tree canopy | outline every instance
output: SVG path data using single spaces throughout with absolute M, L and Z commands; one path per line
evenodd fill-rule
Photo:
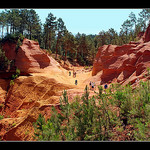
M 21 34 L 25 37 L 32 40 L 37 40 L 39 43 L 41 48 L 46 49 L 51 52 L 55 54 L 55 59 L 65 59 L 63 60 L 69 59 L 70 61 L 79 63 L 81 65 L 92 65 L 96 53 L 99 46 L 106 44 L 122 45 L 131 42 L 129 41 L 134 41 L 138 40 L 137 36 L 139 32 L 145 32 L 146 28 L 150 22 L 150 9 L 146 8 L 141 11 L 138 18 L 136 16 L 132 11 L 129 15 L 129 18 L 126 19 L 121 26 L 119 34 L 115 29 L 111 28 L 107 31 L 101 30 L 98 35 L 90 35 L 82 34 L 78 33 L 75 35 L 68 31 L 66 26 L 62 18 L 58 18 L 50 12 L 46 18 L 44 24 L 42 24 L 40 19 L 38 15 L 35 10 L 31 9 L 6 9 L 0 13 L 0 39 L 3 39 L 6 35 L 11 34 Z

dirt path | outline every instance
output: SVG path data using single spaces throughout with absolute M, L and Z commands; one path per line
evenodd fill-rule
M 74 67 L 74 71 L 76 72 L 76 77 L 73 77 L 73 71 L 67 71 L 67 75 L 66 73 L 67 78 L 64 82 L 70 83 L 70 84 L 75 86 L 76 87 L 72 89 L 68 89 L 67 92 L 67 94 L 70 102 L 71 101 L 72 101 L 76 95 L 80 96 L 81 97 L 84 93 L 85 86 L 88 85 L 89 87 L 89 83 L 84 81 L 88 80 L 92 75 L 92 71 L 88 71 L 83 68 L 85 67 Z M 89 90 L 89 95 L 90 97 L 96 94 L 95 93 L 95 92 L 91 90 Z M 75 85 L 75 80 L 77 80 L 77 85 Z M 71 76 L 69 76 L 69 72 L 71 72 Z M 98 89 L 94 90 L 97 92 L 98 92 Z
M 76 77 L 73 77 L 73 71 L 70 71 L 71 72 L 71 76 L 69 76 L 69 71 L 68 72 L 68 79 L 71 83 L 71 84 L 75 85 L 75 80 L 77 80 L 77 87 L 80 88 L 85 88 L 86 84 L 83 82 L 90 77 L 91 77 L 91 73 L 93 72 L 89 71 L 91 72 L 85 72 L 84 67 L 74 67 L 74 69 L 76 73 Z
M 92 75 L 92 71 L 85 70 L 84 67 L 73 67 L 72 70 L 67 71 L 69 70 L 62 69 L 62 72 L 58 71 L 58 73 L 55 69 L 54 72 L 52 69 L 48 70 L 45 72 L 40 73 L 41 76 L 45 76 L 47 77 L 56 79 L 59 83 L 66 84 L 72 86 L 74 87 L 72 88 L 67 90 L 68 96 L 69 96 L 69 100 L 72 101 L 74 97 L 75 96 L 77 95 L 82 96 L 82 95 L 84 92 L 85 86 L 89 84 L 89 83 L 84 81 L 88 80 Z M 90 95 L 90 96 L 95 95 L 94 91 L 90 90 L 89 89 Z M 73 68 L 76 73 L 76 77 L 73 77 Z M 35 75 L 39 76 L 39 73 L 35 73 L 31 75 L 37 76 Z M 77 80 L 77 85 L 75 84 L 75 80 Z M 69 72 L 71 72 L 71 74 L 69 77 Z M 96 89 L 96 92 L 98 92 L 98 89 Z
M 73 85 L 77 88 L 82 89 L 84 89 L 86 85 L 84 82 L 86 80 L 91 77 L 92 71 L 87 71 L 83 68 L 85 67 L 74 67 L 74 69 L 76 73 L 76 77 L 73 77 L 73 72 L 72 70 L 68 71 L 69 70 L 62 69 L 62 71 L 52 70 L 50 67 L 50 69 L 45 71 L 41 73 L 32 73 L 33 76 L 37 76 L 35 75 L 40 76 L 38 75 L 45 76 L 51 78 L 53 78 L 60 82 L 61 83 Z M 75 80 L 77 80 L 77 85 L 75 85 Z M 69 72 L 71 72 L 71 76 L 69 76 Z

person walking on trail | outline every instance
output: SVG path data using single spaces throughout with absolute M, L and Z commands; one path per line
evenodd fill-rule
M 92 81 L 91 85 L 91 89 L 93 92 L 94 88 L 94 83 Z
M 104 89 L 107 89 L 108 87 L 108 85 L 106 83 L 104 86 Z
M 75 80 L 75 85 L 77 85 L 77 80 Z
M 74 72 L 74 77 L 76 77 L 76 72 Z
M 73 69 L 73 77 L 74 79 L 74 75 L 75 71 L 73 67 Z
M 69 71 L 69 76 L 71 76 L 71 71 Z
M 91 91 L 91 82 L 92 84 L 91 80 L 89 84 L 90 89 Z
M 104 89 L 105 93 L 106 93 L 106 88 L 107 90 L 108 86 L 106 83 L 104 86 L 105 91 Z
M 73 69 L 73 78 L 77 77 L 76 76 L 76 73 Z

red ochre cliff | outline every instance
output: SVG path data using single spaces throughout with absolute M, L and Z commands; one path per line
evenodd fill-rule
M 15 60 L 15 65 L 21 72 L 30 73 L 34 72 L 38 72 L 39 69 L 43 69 L 49 66 L 50 66 L 50 58 L 40 47 L 38 43 L 38 42 L 31 40 L 25 38 L 22 43 L 22 44 L 18 49 L 16 53 L 16 45 L 13 43 L 5 42 L 3 45 L 3 49 L 5 52 L 6 57 L 10 60 Z
M 131 41 L 129 44 L 121 45 L 123 46 L 111 45 L 104 45 L 98 49 L 93 65 L 92 76 L 98 75 L 99 81 L 100 79 L 100 84 L 115 82 L 127 84 L 130 82 L 131 84 L 135 82 L 137 78 L 142 79 L 146 73 L 147 72 L 147 68 L 150 67 L 150 25 L 149 25 L 146 31 L 139 41 L 135 42 Z

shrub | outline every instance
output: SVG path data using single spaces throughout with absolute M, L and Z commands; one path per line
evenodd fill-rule
M 14 85 L 14 79 L 18 78 L 20 74 L 20 71 L 17 67 L 16 72 L 16 73 L 12 75 L 11 79 L 12 79 L 10 82 L 10 86 Z
M 9 84 L 11 85 L 9 86 L 13 86 L 14 84 L 14 80 L 11 80 Z
M 4 71 L 7 70 L 7 69 L 10 64 L 10 62 L 5 55 L 5 51 L 4 53 L 0 48 L 0 70 Z
M 126 139 L 137 140 L 143 141 L 146 140 L 150 140 L 149 132 L 150 122 L 149 123 L 150 117 L 150 109 L 149 86 L 148 82 L 141 82 L 139 87 L 134 90 L 133 91 L 130 85 L 125 86 L 115 85 L 111 87 L 115 92 L 111 93 L 109 88 L 106 92 L 103 92 L 103 87 L 99 85 L 99 93 L 94 92 L 97 94 L 89 99 L 89 93 L 88 88 L 86 85 L 84 94 L 80 97 L 78 96 L 74 97 L 74 101 L 70 104 L 68 100 L 67 91 L 64 90 L 63 95 L 60 99 L 60 108 L 59 114 L 55 107 L 52 107 L 51 117 L 46 122 L 44 118 L 40 113 L 38 120 L 34 123 L 35 134 L 35 138 L 38 140 L 54 141 L 52 140 L 61 141 L 73 141 L 71 140 L 78 141 L 83 141 L 112 140 L 117 133 L 126 131 L 129 134 L 126 134 Z M 125 127 L 130 124 L 133 128 L 133 130 L 129 130 Z M 113 129 L 115 128 L 117 132 Z
M 4 118 L 1 114 L 0 116 L 0 120 L 2 120 Z
M 47 122 L 40 120 L 44 120 L 44 116 L 43 118 L 40 113 L 39 117 L 34 125 L 35 129 L 35 131 L 39 131 L 34 133 L 38 140 L 78 140 L 106 140 L 108 137 L 108 131 L 105 130 L 109 129 L 105 126 L 109 126 L 108 123 L 108 117 L 106 113 L 106 115 L 104 115 L 105 113 L 102 107 L 101 108 L 97 106 L 96 107 L 95 99 L 94 97 L 90 98 L 89 99 L 89 94 L 87 86 L 86 86 L 84 95 L 81 97 L 81 101 L 79 103 L 79 99 L 70 104 L 69 104 L 68 100 L 67 93 L 68 92 L 64 91 L 63 96 L 63 98 L 60 98 L 60 108 L 61 112 L 59 114 L 53 106 L 52 109 L 52 114 L 51 118 L 47 120 Z M 39 119 L 40 121 L 40 126 L 39 123 Z M 42 121 L 42 126 L 41 124 Z

